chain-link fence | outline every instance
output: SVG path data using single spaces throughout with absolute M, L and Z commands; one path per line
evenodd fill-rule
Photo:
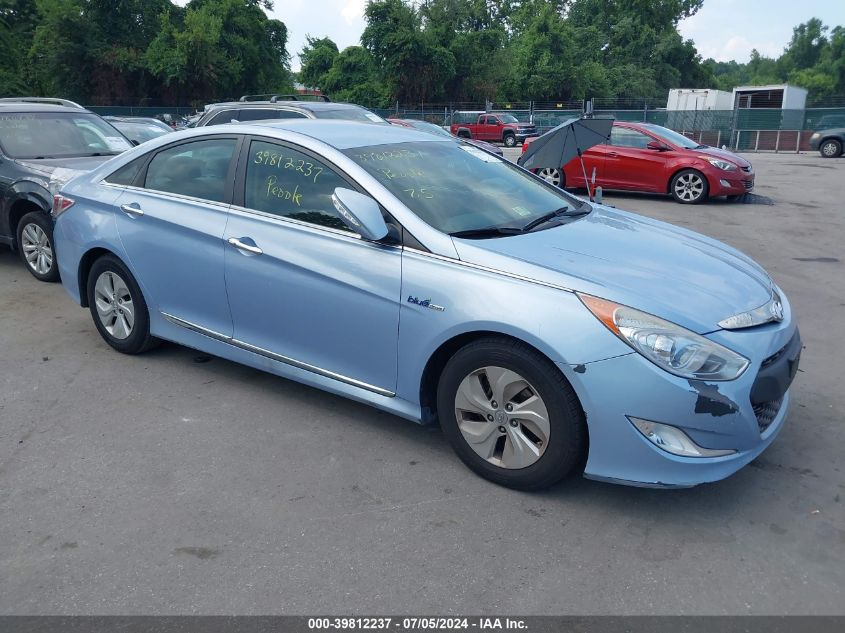
M 809 151 L 809 139 L 814 131 L 833 128 L 845 128 L 845 106 L 796 109 L 743 108 L 734 110 L 673 111 L 655 107 L 645 101 L 621 103 L 618 99 L 609 104 L 595 99 L 593 112 L 597 116 L 611 116 L 622 121 L 632 121 L 656 124 L 678 131 L 701 143 L 744 151 Z M 467 103 L 398 105 L 388 109 L 375 109 L 379 114 L 386 117 L 422 119 L 443 126 L 450 126 L 457 112 L 507 112 L 523 122 L 533 122 L 541 134 L 564 121 L 583 114 L 583 103 L 579 102 L 539 102 Z

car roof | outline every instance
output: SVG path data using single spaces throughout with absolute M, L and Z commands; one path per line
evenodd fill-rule
M 208 104 L 204 110 L 216 109 L 225 107 L 229 107 L 241 109 L 256 108 L 294 108 L 307 110 L 315 112 L 320 111 L 327 111 L 347 109 L 366 109 L 361 106 L 354 104 L 339 102 L 299 101 L 286 101 L 280 100 L 275 102 L 267 101 L 251 101 L 245 102 L 237 101 Z
M 0 111 L 7 112 L 27 112 L 31 113 L 42 112 L 54 112 L 81 113 L 92 114 L 92 112 L 86 109 L 50 104 L 45 104 L 26 102 L 0 102 Z
M 408 142 L 449 142 L 430 133 L 399 125 L 377 125 L 370 123 L 352 121 L 315 119 L 311 120 L 293 119 L 284 119 L 246 124 L 250 127 L 271 128 L 287 130 L 308 136 L 340 150 L 357 147 Z

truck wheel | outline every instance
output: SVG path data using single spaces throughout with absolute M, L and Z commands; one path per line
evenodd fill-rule
M 503 141 L 506 147 L 514 147 L 516 144 L 516 140 L 515 135 L 511 134 L 505 134 L 503 138 Z

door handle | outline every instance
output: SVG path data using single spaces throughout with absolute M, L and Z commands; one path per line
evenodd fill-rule
M 616 152 L 609 152 L 608 155 L 610 157 L 614 157 L 612 158 L 618 157 L 618 153 Z
M 247 252 L 252 254 L 257 255 L 263 254 L 263 250 L 257 246 L 255 246 L 242 242 L 237 238 L 231 237 L 233 238 L 228 238 L 227 242 L 232 246 L 236 248 Z
M 143 216 L 144 212 L 137 203 L 132 203 L 128 204 L 124 204 L 120 206 L 121 211 L 122 211 L 128 215 L 135 216 Z

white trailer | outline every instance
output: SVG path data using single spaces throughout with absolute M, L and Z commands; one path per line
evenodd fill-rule
M 700 111 L 733 110 L 733 97 L 731 93 L 714 89 L 671 89 L 668 96 L 667 105 L 667 111 Z

